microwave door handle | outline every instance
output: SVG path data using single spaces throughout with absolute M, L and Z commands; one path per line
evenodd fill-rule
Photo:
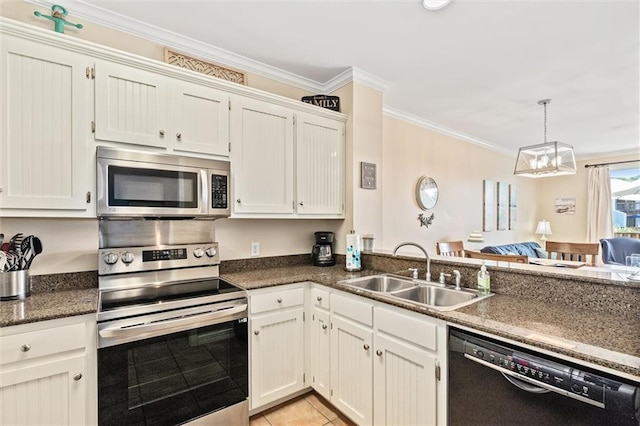
M 201 199 L 203 203 L 201 209 L 201 213 L 206 215 L 209 211 L 209 203 L 208 199 L 209 191 L 208 178 L 208 174 L 207 170 L 202 169 L 200 170 L 201 184 Z

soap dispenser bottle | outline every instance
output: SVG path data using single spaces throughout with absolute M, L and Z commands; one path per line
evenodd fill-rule
M 478 290 L 479 294 L 484 295 L 490 294 L 490 275 L 488 271 L 484 262 L 483 263 L 480 270 L 478 273 Z

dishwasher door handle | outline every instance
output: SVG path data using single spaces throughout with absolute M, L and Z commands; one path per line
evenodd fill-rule
M 164 334 L 168 330 L 174 331 L 187 330 L 200 325 L 202 326 L 211 325 L 233 319 L 235 315 L 246 311 L 248 305 L 245 304 L 238 306 L 225 309 L 190 315 L 163 319 L 153 322 L 130 326 L 106 328 L 99 331 L 100 338 L 124 338 L 143 335 L 146 338 Z

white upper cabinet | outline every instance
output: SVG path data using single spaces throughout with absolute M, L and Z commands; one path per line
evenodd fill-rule
M 212 88 L 150 72 L 133 67 L 99 60 L 95 66 L 95 138 L 99 140 L 162 148 L 172 151 L 228 156 L 229 135 L 228 94 Z
M 345 154 L 344 122 L 248 98 L 233 97 L 231 105 L 231 157 L 234 186 L 234 204 L 233 213 L 235 217 L 285 217 L 344 218 Z
M 173 150 L 224 156 L 229 156 L 229 95 L 218 90 L 183 81 L 175 80 L 172 85 L 172 96 L 171 107 L 172 119 L 175 129 L 175 134 L 168 135 L 173 139 Z
M 287 108 L 248 98 L 233 97 L 231 109 L 231 159 L 233 182 L 233 213 L 268 214 L 290 214 L 294 213 L 293 198 L 294 179 L 293 158 L 294 141 L 293 111 Z
M 95 137 L 100 140 L 126 143 L 130 144 L 161 147 L 167 147 L 167 138 L 168 112 L 169 101 L 168 96 L 170 79 L 160 75 L 123 65 L 104 61 L 100 61 L 95 64 Z
M 90 138 L 90 120 L 88 112 L 90 103 L 91 83 L 86 76 L 86 68 L 92 63 L 87 57 L 62 49 L 3 34 L 0 70 L 0 93 L 0 114 L 2 133 L 0 139 L 0 216 L 29 215 L 20 210 L 45 211 L 51 216 L 78 215 L 85 214 L 89 205 L 87 201 L 92 191 L 91 165 L 87 158 L 87 142 Z
M 306 113 L 298 113 L 296 124 L 296 154 L 297 213 L 301 215 L 333 215 L 340 216 L 344 214 L 344 189 L 345 185 L 344 172 L 345 167 L 344 158 L 345 148 L 344 123 Z

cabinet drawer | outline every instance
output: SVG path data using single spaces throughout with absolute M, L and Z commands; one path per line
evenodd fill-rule
M 346 317 L 359 322 L 368 326 L 373 326 L 373 306 L 369 303 L 358 300 L 354 297 L 347 297 L 336 294 L 331 294 L 331 304 L 333 307 L 333 313 Z
M 282 291 L 277 291 L 270 293 L 255 295 L 251 295 L 251 305 L 250 312 L 252 314 L 274 310 L 296 306 L 303 305 L 304 301 L 304 289 L 299 288 Z
M 311 288 L 311 299 L 314 307 L 316 307 L 328 310 L 330 309 L 330 295 L 328 291 L 323 290 L 316 288 Z
M 0 337 L 0 362 L 3 364 L 30 359 L 71 350 L 84 348 L 86 345 L 86 335 L 85 324 L 74 324 L 57 327 Z
M 404 315 L 380 308 L 376 308 L 375 312 L 376 326 L 379 331 L 434 351 L 437 351 L 437 326 L 434 321 L 427 317 L 421 318 L 416 318 Z

